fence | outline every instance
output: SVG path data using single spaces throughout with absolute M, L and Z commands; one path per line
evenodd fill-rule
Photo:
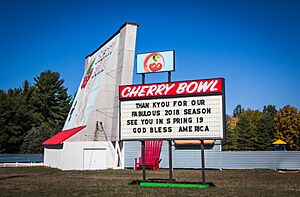
M 215 149 L 211 150 L 205 150 L 205 162 L 206 168 L 219 169 L 300 169 L 300 151 L 230 151 L 219 151 Z M 201 155 L 200 150 L 190 149 L 192 150 L 180 149 L 175 149 L 173 146 L 173 168 L 201 168 Z M 140 149 L 139 142 L 125 142 L 125 168 L 132 168 L 134 163 L 134 158 L 139 157 Z M 161 158 L 162 160 L 160 164 L 160 168 L 168 168 L 168 147 L 165 141 L 162 148 Z
M 14 162 L 27 163 L 34 162 L 38 163 L 43 162 L 43 154 L 0 154 L 0 163 L 16 163 Z

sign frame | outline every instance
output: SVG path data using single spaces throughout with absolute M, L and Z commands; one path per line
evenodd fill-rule
M 218 78 L 200 79 L 194 80 L 176 81 L 170 82 L 170 83 L 185 82 L 208 80 L 213 80 L 220 79 L 222 82 L 222 92 L 212 93 L 186 94 L 182 95 L 170 96 L 157 96 L 149 97 L 133 98 L 127 99 L 129 98 L 123 98 L 119 97 L 119 136 L 120 140 L 127 141 L 135 141 L 156 140 L 193 140 L 197 139 L 200 140 L 224 140 L 226 135 L 226 118 L 225 87 L 225 79 L 220 77 Z M 221 137 L 203 137 L 195 138 L 197 137 L 175 138 L 177 137 L 171 138 L 142 138 L 126 139 L 122 139 L 121 115 L 122 113 L 121 102 L 127 101 L 138 100 L 142 100 L 147 98 L 147 100 L 164 99 L 172 98 L 187 97 L 199 97 L 199 98 L 208 96 L 212 96 L 215 95 L 220 95 L 221 97 L 222 111 L 222 115 L 221 119 L 223 124 L 223 136 Z M 169 83 L 169 82 L 160 82 L 162 83 L 141 84 L 125 85 L 119 86 L 119 94 L 120 92 L 121 87 L 127 86 L 148 85 L 156 85 Z
M 162 50 L 158 51 L 153 51 L 149 52 L 137 53 L 135 57 L 136 61 L 136 73 L 139 74 L 152 74 L 159 73 L 170 72 L 174 72 L 175 70 L 175 50 Z M 141 55 L 153 53 L 160 53 L 163 52 L 173 52 L 173 69 L 171 70 L 162 71 L 148 72 L 138 72 L 138 64 L 137 60 L 139 55 Z

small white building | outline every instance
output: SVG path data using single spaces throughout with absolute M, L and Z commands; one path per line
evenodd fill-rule
M 119 141 L 119 85 L 125 85 L 132 84 L 137 26 L 135 23 L 124 23 L 117 32 L 93 52 L 86 57 L 84 70 L 84 74 L 62 132 L 60 132 L 43 143 L 44 147 L 44 164 L 47 166 L 57 168 L 64 170 L 91 170 L 113 168 L 124 168 L 124 150 L 122 142 Z

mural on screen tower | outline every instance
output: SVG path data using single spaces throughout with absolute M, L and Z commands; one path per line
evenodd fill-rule
M 118 125 L 118 89 L 119 85 L 132 83 L 132 76 L 135 46 L 136 32 L 136 28 L 131 28 L 126 31 L 122 31 L 122 29 L 97 50 L 88 56 L 86 58 L 85 68 L 83 76 L 64 126 L 63 130 L 71 129 L 80 126 L 86 125 L 88 127 L 85 130 L 72 139 L 76 141 L 92 141 L 96 140 L 103 141 L 112 141 L 118 139 L 118 127 L 113 125 Z

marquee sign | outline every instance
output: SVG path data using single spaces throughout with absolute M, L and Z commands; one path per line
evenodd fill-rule
M 220 78 L 214 78 L 216 79 L 199 80 L 153 84 L 134 85 L 124 86 L 120 86 L 119 92 L 120 98 L 120 132 L 121 140 L 175 139 L 222 139 L 225 128 L 224 79 Z
M 158 52 L 153 52 L 141 54 L 137 54 L 137 73 L 140 74 L 146 73 L 161 72 L 174 71 L 175 61 L 174 62 L 175 51 L 162 51 Z

